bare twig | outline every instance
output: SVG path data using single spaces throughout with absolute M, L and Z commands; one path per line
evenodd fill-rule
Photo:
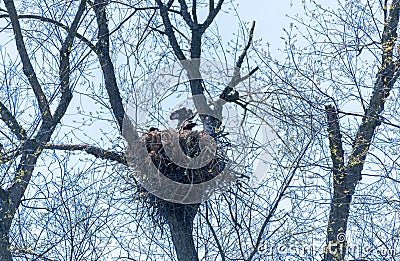
M 286 181 L 282 185 L 278 194 L 275 200 L 272 205 L 270 210 L 263 223 L 258 234 L 258 236 L 255 244 L 249 256 L 246 260 L 247 261 L 251 261 L 257 252 L 262 242 L 262 238 L 265 230 L 275 212 L 278 207 L 288 188 L 289 187 L 296 172 L 300 166 L 301 161 L 307 151 L 313 140 L 311 139 L 306 145 L 304 148 L 295 160 L 295 165 L 291 170 Z

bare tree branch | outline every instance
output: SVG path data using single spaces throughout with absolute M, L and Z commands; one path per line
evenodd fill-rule
M 175 1 L 176 0 L 169 0 L 166 6 L 168 7 L 166 8 L 170 8 L 173 4 Z
M 389 95 L 394 85 L 398 78 L 398 70 L 397 65 L 393 59 L 394 46 L 397 39 L 397 30 L 399 21 L 400 1 L 394 1 L 391 6 L 387 24 L 385 26 L 382 36 L 382 65 L 379 70 L 370 102 L 365 115 L 359 128 L 353 145 L 353 149 L 349 157 L 348 172 L 354 173 L 358 173 L 352 178 L 352 182 L 355 183 L 361 179 L 361 172 L 375 130 L 381 123 L 381 119 L 380 114 L 383 110 L 386 99 Z
M 190 14 L 189 15 L 188 7 L 185 0 L 178 0 L 180 4 L 181 8 L 181 14 L 184 20 L 187 24 L 189 27 L 189 28 L 193 29 L 196 24 L 194 22 Z M 192 8 L 192 12 L 195 12 L 194 9 Z
M 333 171 L 334 185 L 335 187 L 338 183 L 341 184 L 341 180 L 343 180 L 344 176 L 340 177 L 341 172 L 343 175 L 344 165 L 344 152 L 342 144 L 342 136 L 340 130 L 339 122 L 338 113 L 335 107 L 331 105 L 325 106 L 325 111 L 327 116 L 327 120 L 329 140 L 329 144 L 332 162 L 333 162 Z
M 22 147 L 22 154 L 20 163 L 17 169 L 16 174 L 13 180 L 13 185 L 9 188 L 10 196 L 17 207 L 18 207 L 20 198 L 22 198 L 30 179 L 36 162 L 43 149 L 43 143 L 47 143 L 55 129 L 56 126 L 61 118 L 65 113 L 71 99 L 72 95 L 69 89 L 69 76 L 70 72 L 69 67 L 69 54 L 76 32 L 79 23 L 86 5 L 86 0 L 82 0 L 69 32 L 66 38 L 62 48 L 65 48 L 64 52 L 61 58 L 60 70 L 61 90 L 61 100 L 57 107 L 55 115 L 56 117 L 49 121 L 43 122 L 35 138 L 25 141 Z
M 266 228 L 274 214 L 291 183 L 293 178 L 294 178 L 296 172 L 300 166 L 300 164 L 303 158 L 309 147 L 312 143 L 313 140 L 311 138 L 300 153 L 294 162 L 296 162 L 296 165 L 292 168 L 288 177 L 285 181 L 280 188 L 280 190 L 271 207 L 260 229 L 256 242 L 253 247 L 253 249 L 250 253 L 249 257 L 245 260 L 247 261 L 251 261 L 254 257 L 258 251 L 258 249 L 261 245 L 263 236 Z
M 216 7 L 215 8 L 211 8 L 211 6 L 214 6 L 214 1 L 210 2 L 210 10 L 209 14 L 204 23 L 199 26 L 201 26 L 203 31 L 205 31 L 211 24 L 214 20 L 217 14 L 218 14 L 222 7 L 224 0 L 219 0 Z
M 117 121 L 120 131 L 122 131 L 123 126 L 124 122 L 125 112 L 122 102 L 122 100 L 115 76 L 115 72 L 109 51 L 109 41 L 110 43 L 109 34 L 108 21 L 106 13 L 107 2 L 102 0 L 95 0 L 93 7 L 96 15 L 98 27 L 98 41 L 96 45 L 99 53 L 98 56 L 104 76 L 106 89 L 108 94 L 113 114 Z
M 79 5 L 78 10 L 70 29 L 66 38 L 60 49 L 60 64 L 59 73 L 61 88 L 61 99 L 55 111 L 54 116 L 54 125 L 58 122 L 65 113 L 72 98 L 72 92 L 70 86 L 70 61 L 69 57 L 71 52 L 73 42 L 75 38 L 81 18 L 85 9 L 86 5 L 86 0 L 82 0 Z
M 209 0 L 209 13 L 212 13 L 213 12 L 215 7 L 214 0 Z
M 197 9 L 197 0 L 192 0 L 192 14 L 193 20 L 195 24 L 198 24 Z
M 51 121 L 52 117 L 47 99 L 41 87 L 28 55 L 25 45 L 16 9 L 13 0 L 4 0 L 5 5 L 7 9 L 12 25 L 15 37 L 17 49 L 21 59 L 23 66 L 23 71 L 30 83 L 32 87 L 39 105 L 39 109 L 40 109 L 43 120 L 47 121 Z
M 206 221 L 207 225 L 210 229 L 213 237 L 216 243 L 222 261 L 225 261 L 226 259 L 225 253 L 223 248 L 221 244 L 219 239 L 218 238 L 217 234 L 209 218 L 209 209 L 207 201 L 205 204 L 206 214 L 205 212 L 204 217 Z
M 226 87 L 221 94 L 220 97 L 221 100 L 217 103 L 231 102 L 235 102 L 239 100 L 239 94 L 236 90 L 235 92 L 233 88 L 239 84 L 239 83 L 244 81 L 253 75 L 259 68 L 258 66 L 245 76 L 241 78 L 240 71 L 242 66 L 245 58 L 250 47 L 252 43 L 255 26 L 255 21 L 253 21 L 249 34 L 249 38 L 245 47 L 240 56 L 239 56 L 235 66 L 233 75 L 230 81 Z M 234 92 L 232 93 L 233 90 Z
M 57 150 L 74 151 L 82 151 L 101 159 L 110 160 L 115 161 L 122 164 L 127 165 L 127 162 L 124 155 L 122 154 L 107 150 L 92 145 L 84 144 L 45 144 L 45 149 Z
M 255 21 L 253 21 L 252 24 L 249 34 L 249 38 L 247 43 L 243 51 L 239 57 L 237 61 L 236 66 L 237 68 L 241 68 L 242 65 L 245 57 L 246 57 L 248 49 L 249 49 L 251 45 L 253 40 L 253 36 L 255 27 Z
M 10 129 L 15 136 L 20 140 L 26 140 L 27 138 L 27 134 L 24 128 L 22 128 L 22 127 L 4 104 L 0 101 L 0 114 L 1 120 L 3 120 Z
M 138 9 L 135 9 L 134 12 L 133 12 L 121 22 L 120 21 L 119 25 L 114 28 L 110 33 L 110 35 L 111 35 L 120 29 L 123 25 L 124 24 L 130 19 L 137 13 Z
M 34 19 L 53 24 L 67 31 L 69 31 L 70 30 L 68 26 L 60 22 L 50 18 L 37 15 L 33 15 L 29 14 L 30 15 L 18 15 L 18 19 Z M 94 53 L 97 53 L 97 50 L 94 44 L 93 44 L 86 38 L 82 35 L 76 32 L 76 38 L 77 38 L 87 45 Z M 7 14 L 2 14 L 4 15 L 0 15 L 0 18 L 7 18 L 10 16 Z
M 160 9 L 160 15 L 163 21 L 163 22 L 165 29 L 165 34 L 166 34 L 168 38 L 172 48 L 175 54 L 179 60 L 187 60 L 186 57 L 183 52 L 179 45 L 173 30 L 173 27 L 170 20 L 168 13 L 168 7 L 163 4 L 161 0 L 155 0 L 158 5 Z

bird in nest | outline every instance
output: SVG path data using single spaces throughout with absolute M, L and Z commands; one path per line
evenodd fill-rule
M 198 125 L 190 119 L 183 121 L 182 123 L 178 128 L 179 131 L 184 130 L 191 130 L 196 126 Z
M 159 129 L 155 127 L 150 127 L 148 132 L 159 131 Z
M 182 108 L 177 110 L 171 113 L 170 118 L 172 120 L 178 120 L 177 125 L 178 130 L 180 126 L 182 126 L 183 123 L 188 120 L 192 120 L 195 116 L 195 113 L 190 109 L 184 107 Z
M 177 128 L 179 131 L 186 130 L 191 130 L 197 125 L 196 123 L 192 121 L 196 114 L 190 109 L 184 107 L 175 111 L 170 115 L 170 119 L 173 120 L 178 120 L 177 127 Z

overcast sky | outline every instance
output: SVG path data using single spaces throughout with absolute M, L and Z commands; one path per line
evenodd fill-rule
M 237 10 L 243 22 L 247 22 L 256 21 L 255 39 L 259 39 L 261 38 L 266 42 L 271 43 L 271 51 L 275 51 L 280 47 L 282 47 L 282 39 L 279 38 L 284 35 L 282 29 L 290 24 L 291 19 L 287 17 L 287 14 L 293 15 L 293 14 L 301 12 L 301 8 L 300 4 L 294 5 L 291 4 L 292 0 L 277 1 L 275 0 L 238 0 L 234 2 L 239 4 Z M 238 24 L 233 22 L 235 18 L 233 17 L 234 13 L 232 11 L 230 15 L 221 15 L 220 20 L 218 20 L 219 26 L 223 35 L 225 42 L 230 36 L 232 39 L 232 33 L 238 32 Z M 229 11 L 227 5 L 224 11 Z

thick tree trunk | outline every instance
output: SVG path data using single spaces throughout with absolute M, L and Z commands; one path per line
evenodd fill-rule
M 179 261 L 198 261 L 198 255 L 195 247 L 192 233 L 193 225 L 193 221 L 189 222 L 184 220 L 174 219 L 170 219 L 168 223 L 176 253 Z
M 11 202 L 7 191 L 1 189 L 0 194 L 1 199 L 0 212 L 0 260 L 3 261 L 11 261 L 12 259 L 12 255 L 10 251 L 10 246 L 9 237 L 11 224 L 12 222 L 13 214 L 11 210 L 10 205 Z
M 327 235 L 327 244 L 325 254 L 325 261 L 329 261 L 344 260 L 346 253 L 346 233 L 348 220 L 350 212 L 350 206 L 352 195 L 348 194 L 343 191 L 336 190 L 332 199 L 329 220 Z
M 168 206 L 162 214 L 165 218 L 170 229 L 172 240 L 174 245 L 178 260 L 181 261 L 198 261 L 198 254 L 195 246 L 193 237 L 192 233 L 193 229 L 193 222 L 196 215 L 198 211 L 199 204 L 191 205 L 186 205 L 174 203 L 166 203 Z
M 9 234 L 11 221 L 10 219 L 6 220 L 2 219 L 0 223 L 0 260 L 3 261 L 12 261 L 12 256 L 10 251 Z M 2 217 L 4 217 L 3 213 L 0 212 Z

